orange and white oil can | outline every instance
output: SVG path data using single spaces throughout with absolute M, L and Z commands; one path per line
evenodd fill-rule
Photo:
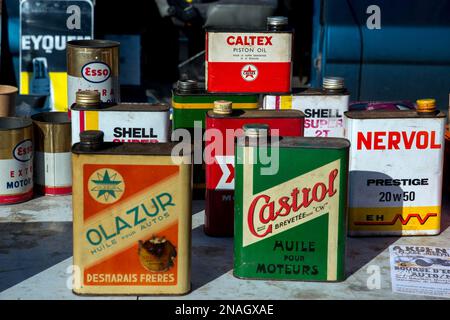
M 349 169 L 349 235 L 362 236 L 437 235 L 440 231 L 444 146 L 445 114 L 436 110 L 434 99 L 417 100 L 417 110 L 387 111 L 350 111 L 345 113 L 346 129 L 347 138 L 351 141 Z
M 192 168 L 191 154 L 179 154 L 170 156 L 175 143 L 160 143 L 156 144 L 103 142 L 103 131 L 86 131 L 80 134 L 80 143 L 76 143 L 72 148 L 73 174 L 73 190 L 74 276 L 73 291 L 78 294 L 184 294 L 190 291 L 191 207 Z

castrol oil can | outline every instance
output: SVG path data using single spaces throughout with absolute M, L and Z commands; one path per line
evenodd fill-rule
M 233 236 L 234 198 L 234 138 L 243 135 L 243 125 L 250 123 L 268 124 L 272 135 L 289 136 L 303 136 L 304 115 L 301 111 L 293 110 L 272 111 L 268 110 L 232 110 L 230 101 L 215 101 L 214 110 L 208 112 L 206 118 L 205 155 L 206 169 L 206 188 L 205 221 L 204 231 L 208 236 Z
M 325 77 L 323 83 L 323 89 L 308 89 L 298 93 L 287 95 L 276 95 L 272 94 L 264 96 L 263 105 L 263 109 L 276 110 L 292 109 L 301 110 L 305 115 L 305 136 L 310 137 L 344 137 L 344 120 L 343 118 L 344 112 L 348 111 L 349 105 L 349 93 L 345 87 L 343 78 L 335 77 Z
M 235 230 L 234 245 L 234 275 L 239 278 L 285 280 L 332 281 L 340 281 L 345 279 L 344 262 L 345 258 L 348 157 L 349 141 L 341 138 L 283 137 L 276 142 L 270 138 L 261 140 L 261 128 L 255 130 L 257 126 L 246 125 L 246 138 L 237 140 L 236 153 Z M 267 174 L 267 165 L 260 159 L 261 155 L 268 153 L 279 158 L 278 168 Z
M 208 92 L 240 92 L 267 93 L 271 92 L 286 93 L 291 91 L 292 65 L 292 52 L 293 30 L 288 27 L 288 21 L 286 17 L 267 17 L 267 30 L 224 30 L 206 29 L 206 88 Z
M 171 156 L 174 143 L 160 143 L 156 144 L 103 142 L 103 135 L 101 131 L 84 131 L 80 136 L 81 141 L 72 147 L 73 175 L 73 208 L 74 292 L 78 294 L 184 294 L 190 290 L 191 205 L 191 154 L 179 154 Z
M 350 153 L 349 194 L 349 235 L 361 236 L 435 235 L 440 232 L 444 144 L 445 114 L 436 110 L 434 99 L 417 100 L 417 110 L 385 111 L 350 111 L 345 114 L 347 136 L 351 143 Z
M 120 102 L 119 69 L 119 49 L 120 43 L 114 41 L 104 40 L 75 40 L 67 42 L 67 62 L 68 84 L 68 107 L 76 102 L 76 91 L 89 90 L 100 92 L 101 100 L 106 103 L 116 103 Z
M 88 130 L 100 130 L 104 132 L 104 137 L 105 141 L 116 142 L 153 143 L 158 142 L 166 142 L 170 141 L 169 130 L 169 106 L 164 104 L 132 103 L 122 103 L 114 105 L 101 103 L 99 92 L 91 91 L 81 91 L 77 93 L 77 103 L 71 106 L 72 136 L 72 143 L 79 142 L 79 133 Z
M 27 201 L 33 197 L 33 168 L 34 150 L 32 121 L 30 119 L 11 117 L 0 117 L 0 205 L 7 204 L 12 204 Z
M 223 94 L 207 93 L 204 87 L 204 83 L 199 83 L 193 80 L 181 80 L 177 82 L 177 86 L 172 93 L 173 121 L 172 129 L 187 129 L 194 136 L 195 121 L 204 130 L 206 112 L 213 109 L 215 100 L 225 100 L 233 102 L 232 109 L 258 109 L 259 96 L 255 94 L 235 93 Z M 194 182 L 193 186 L 194 198 L 201 199 L 205 199 L 205 163 L 200 164 L 194 164 Z

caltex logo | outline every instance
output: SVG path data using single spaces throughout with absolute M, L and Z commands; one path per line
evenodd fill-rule
M 106 169 L 101 169 L 96 171 L 90 176 L 88 184 L 88 189 L 91 196 L 94 200 L 103 204 L 111 204 L 119 200 L 122 196 L 124 192 L 125 188 L 124 180 L 122 176 L 116 171 L 107 167 Z
M 258 74 L 258 70 L 255 66 L 251 64 L 247 64 L 242 68 L 241 73 L 242 78 L 246 81 L 253 81 L 257 78 Z

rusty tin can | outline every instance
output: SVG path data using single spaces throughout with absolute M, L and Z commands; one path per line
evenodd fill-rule
M 293 30 L 289 28 L 287 17 L 267 17 L 267 30 L 228 30 L 206 29 L 206 88 L 208 92 L 239 92 L 268 93 L 273 92 L 286 93 L 291 91 L 292 66 Z
M 72 190 L 71 143 L 71 127 L 69 118 L 67 112 L 43 112 L 32 116 L 34 131 L 35 152 L 34 165 L 35 189 L 41 193 L 47 195 L 66 195 L 71 194 Z
M 266 144 L 253 140 L 242 141 L 238 139 L 236 150 L 235 236 L 234 241 L 234 275 L 241 278 L 287 280 L 332 281 L 341 281 L 345 279 L 344 261 L 345 257 L 348 159 L 349 141 L 340 138 L 286 137 L 282 137 L 277 144 L 270 140 Z M 277 173 L 267 175 L 263 171 L 266 165 L 258 158 L 262 148 L 268 149 L 270 154 L 278 154 L 279 164 Z
M 343 78 L 337 77 L 324 77 L 323 86 L 321 89 L 308 89 L 301 92 L 288 95 L 265 95 L 263 102 L 263 109 L 276 110 L 292 109 L 301 110 L 305 115 L 305 136 L 314 137 L 338 137 L 342 138 L 345 136 L 344 129 L 344 112 L 348 111 L 350 94 L 345 87 Z
M 103 141 L 102 131 L 86 131 L 81 134 L 81 142 L 74 145 L 72 149 L 73 173 L 73 207 L 74 261 L 76 273 L 73 292 L 80 294 L 186 294 L 190 289 L 191 231 L 191 154 L 170 156 L 175 143 L 144 144 L 140 143 L 121 144 Z
M 119 50 L 120 42 L 105 40 L 74 40 L 67 42 L 67 63 L 68 85 L 68 105 L 69 107 L 76 102 L 76 92 L 83 90 L 91 90 L 99 92 L 101 96 L 101 100 L 106 103 L 116 103 L 120 102 L 119 69 Z
M 395 111 L 350 111 L 345 114 L 347 137 L 352 143 L 350 151 L 349 198 L 349 235 L 362 236 L 437 235 L 440 231 L 442 184 L 444 149 L 444 134 L 446 118 L 445 114 L 436 110 L 434 99 L 417 100 L 417 110 Z
M 92 91 L 81 91 L 77 93 L 77 103 L 71 106 L 72 136 L 72 143 L 79 142 L 79 133 L 88 130 L 100 130 L 104 132 L 104 140 L 110 142 L 133 142 L 145 143 L 166 142 L 170 141 L 169 130 L 170 121 L 169 106 L 164 104 L 132 103 L 121 103 L 116 105 L 104 104 L 99 99 L 99 93 Z
M 245 124 L 251 123 L 268 124 L 272 135 L 289 136 L 303 136 L 304 128 L 304 115 L 301 111 L 295 110 L 272 111 L 268 110 L 231 110 L 231 103 L 226 101 L 217 101 L 214 110 L 208 112 L 206 118 L 206 141 L 205 145 L 206 179 L 205 225 L 204 229 L 205 233 L 211 236 L 233 236 L 234 198 L 234 135 L 243 135 L 235 130 L 241 130 Z M 215 138 L 215 133 L 220 133 L 224 140 L 219 140 Z M 212 149 L 213 145 L 221 147 Z M 227 109 L 221 109 L 224 105 Z
M 0 117 L 0 204 L 12 204 L 27 201 L 33 197 L 33 128 L 31 119 L 11 117 Z
M 172 93 L 173 121 L 172 129 L 188 129 L 194 137 L 194 122 L 201 122 L 201 127 L 205 128 L 205 120 L 206 112 L 213 109 L 215 100 L 227 100 L 233 102 L 232 108 L 237 109 L 258 109 L 259 96 L 255 94 L 236 93 L 224 94 L 207 93 L 204 87 L 204 83 L 199 83 L 193 80 L 181 80 L 177 82 L 177 86 Z M 205 163 L 201 164 L 194 164 L 194 198 L 204 199 L 205 195 Z

